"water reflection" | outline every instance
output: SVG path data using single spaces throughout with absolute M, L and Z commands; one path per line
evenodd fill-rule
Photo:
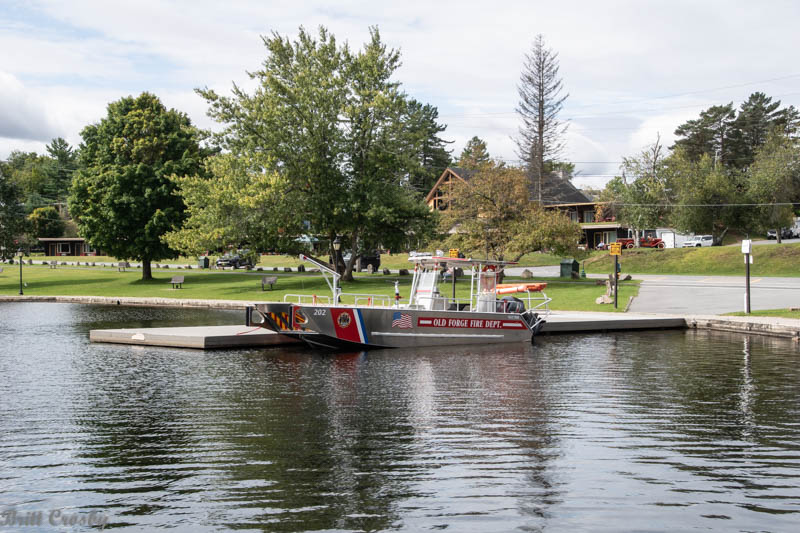
M 799 394 L 796 346 L 776 339 L 689 332 L 543 337 L 536 345 L 490 346 L 325 355 L 296 348 L 214 352 L 88 344 L 87 333 L 93 327 L 241 322 L 240 313 L 41 304 L 0 305 L 0 343 L 17 349 L 0 353 L 0 378 L 5 388 L 0 403 L 0 505 L 23 511 L 65 507 L 106 512 L 117 529 L 217 530 L 230 528 L 286 531 L 419 529 L 600 531 L 707 528 L 721 530 L 785 530 L 796 521 L 800 459 L 797 419 Z

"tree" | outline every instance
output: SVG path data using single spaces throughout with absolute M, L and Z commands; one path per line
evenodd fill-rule
M 409 166 L 409 181 L 411 188 L 424 195 L 428 193 L 451 160 L 450 154 L 445 147 L 449 143 L 438 136 L 447 128 L 438 123 L 438 109 L 428 104 L 423 104 L 413 99 L 407 102 L 407 108 L 405 112 L 408 132 L 407 139 L 408 144 L 403 153 L 413 161 Z
M 773 131 L 756 156 L 754 162 L 750 168 L 749 197 L 753 203 L 762 204 L 755 208 L 753 226 L 759 230 L 777 229 L 777 242 L 781 242 L 781 228 L 792 226 L 794 212 L 789 202 L 797 201 L 800 190 L 800 155 L 794 142 L 790 139 L 777 131 Z
M 617 220 L 634 230 L 634 243 L 638 248 L 640 232 L 646 229 L 658 227 L 666 218 L 670 201 L 668 194 L 669 186 L 664 170 L 665 165 L 659 136 L 654 144 L 646 148 L 636 157 L 625 157 L 621 166 L 622 176 L 611 180 L 606 189 L 613 192 Z
M 545 165 L 546 161 L 556 161 L 562 153 L 567 125 L 559 120 L 558 116 L 568 95 L 562 95 L 562 81 L 559 75 L 558 54 L 545 47 L 543 36 L 539 34 L 535 39 L 531 51 L 526 55 L 518 91 L 520 98 L 517 110 L 523 121 L 517 142 L 520 158 L 525 161 L 536 191 L 536 198 L 541 204 L 543 185 L 547 171 Z
M 24 209 L 22 203 L 22 194 L 17 184 L 5 176 L 4 172 L 0 168 L 0 256 L 3 260 L 13 257 L 18 247 L 19 240 L 26 229 Z
M 202 175 L 206 152 L 198 145 L 198 133 L 186 115 L 173 109 L 167 110 L 156 96 L 146 92 L 136 97 L 126 97 L 108 105 L 106 117 L 96 124 L 89 125 L 82 131 L 81 168 L 75 173 L 68 201 L 69 208 L 82 236 L 93 245 L 118 258 L 143 261 L 142 280 L 152 279 L 151 261 L 178 256 L 162 239 L 164 234 L 179 227 L 183 223 L 185 206 L 170 175 Z
M 61 218 L 57 210 L 51 206 L 36 208 L 28 217 L 30 232 L 33 238 L 44 238 L 59 237 L 63 234 L 65 227 L 65 223 Z
M 698 119 L 688 121 L 678 127 L 674 134 L 683 138 L 677 140 L 673 148 L 680 147 L 692 161 L 698 161 L 704 155 L 709 155 L 718 163 L 724 165 L 735 163 L 737 156 L 735 144 L 731 137 L 733 133 L 736 114 L 732 102 L 725 105 L 715 106 L 701 112 Z
M 331 243 L 340 236 L 344 247 L 355 250 L 344 272 L 344 279 L 352 279 L 352 269 L 359 254 L 379 244 L 397 243 L 431 234 L 435 219 L 414 189 L 423 183 L 432 159 L 430 149 L 405 150 L 410 146 L 420 147 L 441 131 L 433 109 L 410 101 L 391 78 L 399 66 L 399 52 L 385 48 L 377 29 L 371 28 L 369 41 L 356 53 L 338 42 L 325 28 L 320 28 L 315 38 L 301 27 L 295 42 L 274 33 L 263 41 L 268 53 L 261 69 L 250 75 L 259 84 L 252 95 L 234 85 L 232 97 L 224 97 L 207 88 L 197 91 L 210 102 L 210 116 L 225 126 L 215 139 L 255 178 L 260 172 L 274 177 L 269 194 L 274 203 L 269 217 L 254 216 L 261 234 L 283 234 L 283 239 L 272 239 L 277 245 L 309 233 L 327 238 Z M 237 228 L 235 223 L 224 223 L 227 228 Z
M 750 221 L 748 207 L 744 204 L 748 203 L 746 173 L 737 169 L 726 169 L 714 163 L 710 155 L 703 155 L 699 161 L 694 161 L 681 149 L 677 149 L 665 162 L 665 172 L 672 191 L 674 205 L 670 218 L 674 227 L 679 231 L 697 233 L 712 233 L 715 245 L 720 245 L 730 229 L 746 230 Z
M 456 163 L 458 167 L 466 169 L 477 169 L 491 162 L 485 141 L 474 135 L 467 143 L 460 155 Z
M 515 261 L 527 253 L 539 250 L 548 249 L 560 254 L 574 253 L 581 234 L 581 228 L 564 214 L 554 210 L 544 210 L 538 202 L 531 201 L 529 179 L 521 168 L 510 167 L 491 161 L 485 165 L 468 182 L 456 182 L 450 192 L 449 207 L 443 214 L 441 225 L 442 232 L 449 232 L 448 243 L 469 253 L 485 254 L 487 258 L 502 260 L 511 256 Z
M 34 152 L 23 152 L 15 150 L 11 152 L 4 166 L 4 171 L 9 179 L 17 185 L 22 195 L 26 213 L 31 213 L 33 209 L 51 204 L 55 200 L 47 194 L 52 175 L 53 162 L 49 157 L 39 155 Z
M 737 114 L 732 102 L 725 105 L 715 106 L 701 112 L 698 119 L 688 121 L 677 128 L 674 133 L 680 137 L 672 148 L 681 148 L 686 156 L 692 161 L 697 162 L 705 155 L 710 156 L 715 164 L 738 169 L 746 169 L 753 163 L 756 153 L 765 142 L 772 131 L 777 130 L 790 137 L 795 136 L 800 126 L 800 115 L 792 105 L 781 110 L 780 103 L 760 92 L 755 92 L 740 107 Z
M 77 168 L 77 163 L 78 153 L 62 138 L 59 137 L 52 140 L 50 144 L 45 147 L 52 161 L 50 179 L 46 191 L 48 196 L 60 202 L 66 201 L 73 174 Z

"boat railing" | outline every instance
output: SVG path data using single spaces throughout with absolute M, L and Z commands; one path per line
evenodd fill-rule
M 285 294 L 283 301 L 287 303 L 300 303 L 323 304 L 331 304 L 331 297 L 323 295 L 295 294 Z
M 546 315 L 550 314 L 549 304 L 552 300 L 552 298 L 547 297 L 544 292 L 538 291 L 541 296 L 534 297 L 532 291 L 527 291 L 527 296 L 521 299 L 526 302 L 526 312 L 534 312 L 538 311 L 542 312 Z
M 352 297 L 354 301 L 354 306 L 371 307 L 392 307 L 396 305 L 405 305 L 408 300 L 396 300 L 394 295 L 382 295 L 366 294 L 346 293 L 342 293 L 342 297 Z

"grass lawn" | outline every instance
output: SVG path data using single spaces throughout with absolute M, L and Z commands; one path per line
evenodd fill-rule
M 305 264 L 297 256 L 279 255 L 261 255 L 257 267 L 267 268 L 271 269 L 275 267 L 281 268 L 286 267 L 296 268 L 299 264 Z M 119 259 L 107 256 L 60 256 L 56 257 L 44 256 L 35 256 L 31 258 L 37 261 L 62 261 L 86 263 L 118 263 Z M 558 265 L 562 258 L 543 253 L 532 253 L 524 256 L 519 262 L 520 266 L 528 267 Z M 403 268 L 409 269 L 413 268 L 413 264 L 409 262 L 407 253 L 381 254 L 381 268 L 388 268 L 394 271 Z M 190 265 L 194 268 L 198 262 L 197 257 L 179 257 L 181 258 L 158 261 L 153 263 L 176 265 Z M 216 254 L 208 257 L 212 265 L 220 255 Z M 321 258 L 327 261 L 327 254 L 322 254 Z
M 726 313 L 727 316 L 753 316 L 776 317 L 800 319 L 800 310 L 778 309 L 774 309 L 770 310 L 754 310 L 749 315 L 743 312 Z
M 330 291 L 319 274 L 278 274 L 278 281 L 274 290 L 262 291 L 260 281 L 263 273 L 192 271 L 168 272 L 154 272 L 154 280 L 142 281 L 140 271 L 119 272 L 109 269 L 95 269 L 62 266 L 54 270 L 42 265 L 23 265 L 23 280 L 27 285 L 24 289 L 25 295 L 101 296 L 244 300 L 257 301 L 280 301 L 285 294 L 313 294 L 330 296 Z M 553 299 L 551 308 L 557 310 L 614 311 L 612 306 L 595 304 L 593 300 L 604 293 L 604 288 L 586 280 L 563 280 L 556 278 L 541 280 L 549 283 L 545 293 Z M 355 281 L 343 283 L 343 292 L 348 293 L 394 295 L 394 280 L 399 280 L 401 296 L 407 299 L 412 276 L 386 276 L 376 274 L 358 276 Z M 0 295 L 17 295 L 19 289 L 18 266 L 6 267 L 0 275 Z M 638 293 L 638 282 L 624 282 L 620 284 L 619 311 L 623 311 L 629 297 Z M 469 278 L 457 283 L 457 297 L 467 298 L 469 290 Z M 182 289 L 172 289 L 169 280 L 176 274 L 185 276 L 185 283 Z M 442 286 L 442 291 L 449 295 L 449 286 Z M 345 303 L 351 303 L 352 299 L 344 299 Z
M 744 275 L 745 268 L 743 255 L 739 246 L 667 249 L 663 250 L 642 248 L 638 249 L 624 250 L 620 258 L 622 273 L 654 274 L 713 275 Z M 800 277 L 800 244 L 793 243 L 780 245 L 774 244 L 753 246 L 753 265 L 751 265 L 751 276 Z M 596 252 L 584 262 L 587 273 L 602 273 L 611 272 L 614 258 L 606 252 Z

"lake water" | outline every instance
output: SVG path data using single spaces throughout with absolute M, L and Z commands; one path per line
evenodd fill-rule
M 535 345 L 464 347 L 325 355 L 295 347 L 210 352 L 88 343 L 90 328 L 241 323 L 243 312 L 23 303 L 0 305 L 0 513 L 0 531 L 51 530 L 49 519 L 78 521 L 71 531 L 103 519 L 115 530 L 221 531 L 225 530 L 306 531 L 444 530 L 457 531 L 791 531 L 800 525 L 800 370 L 797 345 L 780 339 L 681 331 L 540 337 Z

